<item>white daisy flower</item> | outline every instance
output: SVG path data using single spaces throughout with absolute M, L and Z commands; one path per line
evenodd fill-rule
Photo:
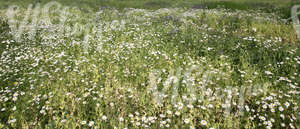
M 201 125 L 207 125 L 207 121 L 203 120 L 201 121 Z

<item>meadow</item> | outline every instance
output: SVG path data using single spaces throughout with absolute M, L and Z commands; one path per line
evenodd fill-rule
M 243 0 L 239 1 L 195 0 L 179 1 L 143 0 L 103 0 L 97 1 L 85 0 L 77 1 L 65 0 L 59 1 L 27 0 L 21 1 L 14 0 L 10 1 L 0 1 L 0 128 L 49 129 L 63 128 L 68 129 L 138 129 L 142 128 L 161 129 L 300 129 L 300 100 L 299 96 L 300 70 L 300 42 L 296 34 L 290 14 L 292 6 L 300 2 L 294 0 L 280 1 L 273 0 L 253 1 Z

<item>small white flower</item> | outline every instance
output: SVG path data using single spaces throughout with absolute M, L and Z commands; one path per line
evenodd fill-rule
M 167 128 L 171 126 L 168 124 L 165 125 Z
M 169 110 L 168 109 L 167 114 L 171 115 L 172 113 L 173 112 Z
M 208 47 L 207 50 L 209 51 L 213 49 L 213 48 Z
M 176 110 L 175 115 L 179 116 L 181 114 L 178 110 L 177 112 Z
M 184 123 L 188 124 L 190 121 L 187 117 L 185 120 L 184 118 Z
M 88 125 L 91 127 L 92 126 L 94 126 L 94 121 L 90 121 Z
M 142 124 L 140 122 L 136 122 L 136 125 L 139 126 Z
M 64 120 L 61 120 L 61 123 L 66 123 L 66 119 L 62 119 Z
M 287 108 L 291 105 L 287 102 L 286 101 L 285 105 Z
M 171 119 L 166 119 L 167 122 L 171 122 Z
M 124 120 L 123 116 L 122 118 L 121 116 L 119 119 L 120 122 L 123 122 Z
M 270 118 L 271 122 L 273 122 L 274 124 L 275 120 L 276 119 L 271 118 L 271 120 Z
M 192 109 L 194 108 L 194 106 L 190 104 L 186 106 L 189 108 Z
M 265 105 L 264 103 L 263 108 L 266 109 L 267 107 L 266 103 Z
M 285 116 L 282 114 L 280 114 L 280 117 L 283 119 L 285 119 Z
M 274 74 L 273 73 L 269 71 L 265 71 L 265 74 L 270 75 Z
M 17 101 L 18 98 L 17 97 L 13 97 L 13 101 Z
M 162 118 L 163 118 L 167 117 L 163 114 L 160 114 L 161 119 Z
M 275 112 L 275 109 L 273 108 L 271 108 L 271 112 Z
M 12 123 L 16 122 L 16 119 L 12 119 L 8 121 L 9 124 Z
M 114 105 L 114 103 L 111 102 L 110 105 L 112 108 Z
M 207 121 L 203 120 L 201 121 L 201 125 L 207 125 Z
M 283 111 L 284 109 L 284 108 L 280 106 L 279 109 L 279 111 Z
M 263 121 L 267 119 L 263 116 L 260 116 L 259 119 L 263 120 Z
M 107 120 L 107 116 L 103 115 L 102 118 L 102 120 L 105 120 L 103 121 Z
M 268 120 L 267 125 L 272 127 L 272 123 L 273 122 L 269 121 Z
M 40 112 L 41 114 L 45 114 L 46 113 L 45 110 L 41 110 Z
M 15 105 L 12 109 L 14 112 L 16 110 L 16 106 Z

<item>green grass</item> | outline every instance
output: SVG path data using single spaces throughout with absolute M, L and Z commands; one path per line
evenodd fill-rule
M 14 38 L 18 35 L 13 23 L 5 14 L 7 5 L 17 4 L 23 6 L 16 17 L 19 27 L 25 15 L 27 4 L 32 1 L 19 1 L 1 2 L 3 6 L 1 11 L 0 34 L 1 51 L 0 60 L 0 128 L 31 128 L 35 129 L 46 128 L 99 128 L 103 129 L 118 128 L 166 128 L 188 129 L 192 128 L 207 129 L 211 128 L 220 129 L 262 129 L 267 127 L 266 123 L 276 129 L 291 128 L 290 124 L 296 128 L 300 128 L 299 121 L 300 117 L 299 110 L 300 56 L 299 42 L 291 22 L 284 22 L 280 19 L 288 16 L 280 11 L 291 7 L 290 2 L 276 1 L 251 2 L 247 1 L 180 1 L 176 2 L 164 1 L 151 2 L 147 1 L 129 1 L 113 0 L 104 2 L 80 1 L 73 2 L 65 0 L 61 4 L 80 7 L 80 9 L 71 8 L 66 22 L 62 24 L 58 23 L 60 13 L 55 12 L 50 14 L 51 23 L 46 23 L 45 14 L 38 15 L 36 24 L 31 16 L 29 22 L 37 26 L 35 33 L 32 28 L 25 28 L 19 39 Z M 84 31 L 69 33 L 68 28 L 76 29 L 76 24 L 82 25 Z M 203 7 L 197 3 L 202 3 L 209 9 L 195 9 Z M 98 6 L 106 6 L 115 8 L 103 8 L 99 11 Z M 89 35 L 88 46 L 85 40 L 87 33 Z M 163 91 L 166 96 L 155 96 Z M 269 6 L 276 6 L 274 13 Z M 231 108 L 224 108 L 225 104 L 230 104 Z M 255 10 L 257 6 L 263 7 L 259 10 Z M 47 1 L 41 1 L 44 5 Z

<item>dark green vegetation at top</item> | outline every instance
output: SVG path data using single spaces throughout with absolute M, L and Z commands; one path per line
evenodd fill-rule
M 139 8 L 148 9 L 171 8 L 205 8 L 209 9 L 218 8 L 223 8 L 235 10 L 255 10 L 259 9 L 267 13 L 271 12 L 275 12 L 279 15 L 284 18 L 290 18 L 290 10 L 293 5 L 300 4 L 300 0 L 59 0 L 59 2 L 67 6 L 73 6 L 78 7 L 82 9 L 86 9 L 96 11 L 101 7 L 108 7 L 120 9 L 127 8 Z M 34 4 L 39 3 L 44 4 L 49 2 L 49 0 L 8 0 L 10 1 L 4 0 L 0 0 L 0 8 L 6 8 L 11 5 L 16 5 L 26 7 L 30 4 Z

